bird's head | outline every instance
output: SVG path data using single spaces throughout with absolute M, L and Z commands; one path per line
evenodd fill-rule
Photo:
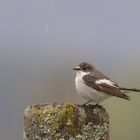
M 86 62 L 83 62 L 81 63 L 74 68 L 72 69 L 78 72 L 90 73 L 91 72 L 94 70 L 94 67 L 90 64 Z

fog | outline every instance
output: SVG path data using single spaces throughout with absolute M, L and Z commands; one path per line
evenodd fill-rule
M 85 100 L 77 94 L 74 83 L 75 73 L 72 69 L 73 67 L 83 61 L 89 62 L 96 66 L 100 70 L 124 87 L 133 87 L 140 88 L 140 14 L 139 1 L 119 0 L 116 1 L 106 0 L 107 1 L 91 0 L 86 1 L 82 0 L 72 1 L 64 0 L 48 0 L 44 1 L 32 0 L 28 0 L 20 1 L 16 0 L 10 1 L 0 1 L 0 125 L 0 139 L 5 140 L 9 139 L 14 140 L 18 140 L 22 139 L 23 125 L 23 114 L 26 107 L 32 104 L 62 102 L 69 102 L 81 104 L 85 102 Z M 140 104 L 140 93 L 130 93 L 131 101 L 127 101 L 114 97 L 110 98 L 102 103 L 109 113 L 111 126 L 110 131 L 110 139 L 115 140 L 133 140 L 139 140 L 140 136 L 140 112 L 139 108 Z

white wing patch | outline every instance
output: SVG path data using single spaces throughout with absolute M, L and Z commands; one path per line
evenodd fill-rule
M 98 80 L 94 83 L 99 84 L 103 84 L 104 83 L 108 85 L 116 87 L 114 82 L 111 81 L 107 79 L 100 79 Z

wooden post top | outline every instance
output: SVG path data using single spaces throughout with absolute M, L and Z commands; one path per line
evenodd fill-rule
M 64 104 L 54 104 L 52 105 L 48 104 L 44 104 L 28 106 L 25 111 L 24 116 L 24 140 L 109 140 L 109 116 L 105 109 L 101 106 L 93 105 L 86 105 L 84 106 L 70 103 L 66 103 Z

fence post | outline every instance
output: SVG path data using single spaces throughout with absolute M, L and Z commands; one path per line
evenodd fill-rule
M 47 104 L 33 105 L 26 108 L 24 115 L 24 134 L 23 139 L 26 140 L 109 140 L 109 116 L 105 109 L 101 106 L 93 105 L 85 105 L 85 106 L 69 103 L 65 103 L 67 104 L 52 104 L 54 105 Z

